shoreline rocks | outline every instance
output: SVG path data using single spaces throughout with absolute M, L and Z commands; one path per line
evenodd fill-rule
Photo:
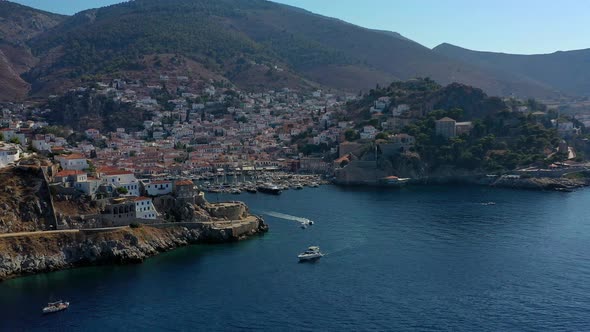
M 525 190 L 550 191 L 560 191 L 565 192 L 584 187 L 590 186 L 590 180 L 582 179 L 557 178 L 541 177 L 512 178 L 502 177 L 494 177 L 490 178 L 483 175 L 463 175 L 461 176 L 453 176 L 425 177 L 411 180 L 408 185 L 444 185 L 459 184 L 474 185 Z M 387 188 L 395 188 L 395 186 L 381 185 L 377 183 L 336 183 L 336 185 L 353 187 L 357 186 Z
M 181 247 L 194 244 L 223 243 L 239 241 L 268 231 L 268 227 L 261 218 L 251 216 L 249 220 L 236 222 L 239 229 L 235 231 L 231 224 L 224 227 L 212 224 L 171 224 L 158 227 L 145 226 L 138 228 L 126 228 L 109 231 L 84 231 L 64 233 L 37 233 L 33 235 L 29 235 L 0 238 L 0 281 L 23 276 L 86 266 L 116 264 L 129 264 L 140 263 L 150 257 Z

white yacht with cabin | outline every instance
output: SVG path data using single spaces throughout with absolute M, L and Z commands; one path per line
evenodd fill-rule
M 299 261 L 305 261 L 316 260 L 324 256 L 324 254 L 320 252 L 320 247 L 318 246 L 311 246 L 304 252 L 298 255 Z

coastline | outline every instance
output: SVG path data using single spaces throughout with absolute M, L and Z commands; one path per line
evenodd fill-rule
M 522 190 L 547 191 L 557 191 L 566 192 L 585 187 L 590 186 L 590 180 L 586 179 L 578 179 L 542 177 L 521 177 L 517 178 L 495 177 L 490 177 L 480 174 L 474 174 L 470 175 L 462 175 L 444 176 L 424 177 L 412 179 L 406 185 L 415 185 L 419 186 L 428 185 L 442 185 L 463 184 L 474 185 Z M 334 185 L 345 186 L 370 187 L 389 188 L 396 188 L 400 185 L 393 185 L 381 184 L 376 181 L 366 182 L 344 182 L 334 181 Z
M 137 228 L 124 227 L 112 230 L 85 230 L 49 233 L 38 233 L 0 237 L 0 281 L 36 274 L 87 266 L 142 263 L 146 259 L 171 250 L 189 245 L 200 244 L 226 243 L 244 240 L 268 232 L 268 226 L 261 217 L 251 216 L 247 219 L 234 222 L 228 221 L 221 223 L 187 223 L 144 226 Z

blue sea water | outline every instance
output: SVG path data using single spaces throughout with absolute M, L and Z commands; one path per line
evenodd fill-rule
M 240 199 L 249 204 L 253 212 L 264 216 L 271 229 L 267 235 L 235 244 L 186 247 L 151 259 L 140 265 L 91 267 L 22 278 L 0 283 L 0 330 L 5 331 L 182 331 L 238 331 L 242 330 L 297 331 L 539 331 L 547 330 L 580 331 L 590 330 L 590 219 L 588 213 L 590 190 L 567 193 L 517 191 L 465 186 L 413 187 L 397 190 L 347 189 L 328 186 L 321 188 L 287 192 L 280 196 L 256 195 L 222 196 L 218 199 Z M 298 264 L 296 255 L 310 245 L 319 245 L 327 255 L 315 264 Z M 62 298 L 73 303 L 68 311 L 43 317 L 39 311 L 46 302 Z M 306 229 L 300 229 L 300 218 L 312 219 L 316 224 Z

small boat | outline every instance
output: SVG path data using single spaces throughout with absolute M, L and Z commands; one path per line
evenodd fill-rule
M 305 261 L 309 261 L 316 260 L 324 256 L 324 254 L 320 252 L 320 248 L 317 246 L 311 246 L 304 252 L 298 255 L 299 260 L 300 262 Z
M 310 220 L 306 223 L 309 225 L 313 225 L 315 223 L 311 220 Z
M 61 311 L 68 309 L 70 304 L 67 302 L 61 300 L 56 302 L 50 303 L 42 310 L 43 314 L 55 313 Z
M 247 190 L 246 191 L 249 193 L 256 194 L 257 192 L 256 188 L 249 187 L 245 189 Z

